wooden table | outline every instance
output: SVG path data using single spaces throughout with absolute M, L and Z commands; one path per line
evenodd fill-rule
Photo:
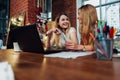
M 72 59 L 54 58 L 46 58 L 41 54 L 32 53 L 28 52 L 15 52 L 11 49 L 9 50 L 0 50 L 0 61 L 8 61 L 11 65 L 14 72 L 15 78 L 15 80 L 120 80 L 120 58 L 113 58 L 112 60 L 108 61 L 101 60 L 97 60 L 95 55 L 86 56 L 77 58 L 76 59 Z

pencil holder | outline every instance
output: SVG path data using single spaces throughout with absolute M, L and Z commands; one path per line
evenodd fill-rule
M 102 39 L 100 40 L 95 40 L 95 46 L 97 59 L 104 60 L 112 60 L 113 46 L 113 40 L 109 39 Z

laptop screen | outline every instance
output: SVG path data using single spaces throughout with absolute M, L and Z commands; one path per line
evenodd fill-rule
M 10 30 L 8 40 L 7 49 L 13 48 L 13 42 L 17 42 L 21 50 L 27 52 L 33 52 L 40 53 L 44 53 L 44 51 L 42 43 L 40 39 L 40 37 L 37 30 L 36 24 L 31 24 L 33 25 L 22 26 L 24 27 L 18 27 L 14 29 L 12 29 Z

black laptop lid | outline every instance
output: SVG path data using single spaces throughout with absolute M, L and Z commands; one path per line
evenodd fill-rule
M 34 25 L 30 25 L 22 27 L 18 27 L 14 29 L 11 30 L 9 34 L 7 48 L 10 49 L 8 48 L 13 48 L 13 42 L 17 42 L 21 50 L 27 52 L 33 52 L 40 53 L 44 53 L 44 51 L 43 46 L 38 33 L 37 29 L 36 24 L 32 24 Z

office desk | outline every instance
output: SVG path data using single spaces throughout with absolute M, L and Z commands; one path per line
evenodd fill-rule
M 45 57 L 41 54 L 32 53 L 28 52 L 15 52 L 11 49 L 9 50 L 0 50 L 0 61 L 8 61 L 11 65 L 13 69 L 15 77 L 15 80 L 120 80 L 120 58 L 113 58 L 113 60 L 109 61 L 97 60 L 95 55 L 94 54 L 92 55 L 81 57 L 75 59 L 71 59 L 55 58 L 43 58 Z

